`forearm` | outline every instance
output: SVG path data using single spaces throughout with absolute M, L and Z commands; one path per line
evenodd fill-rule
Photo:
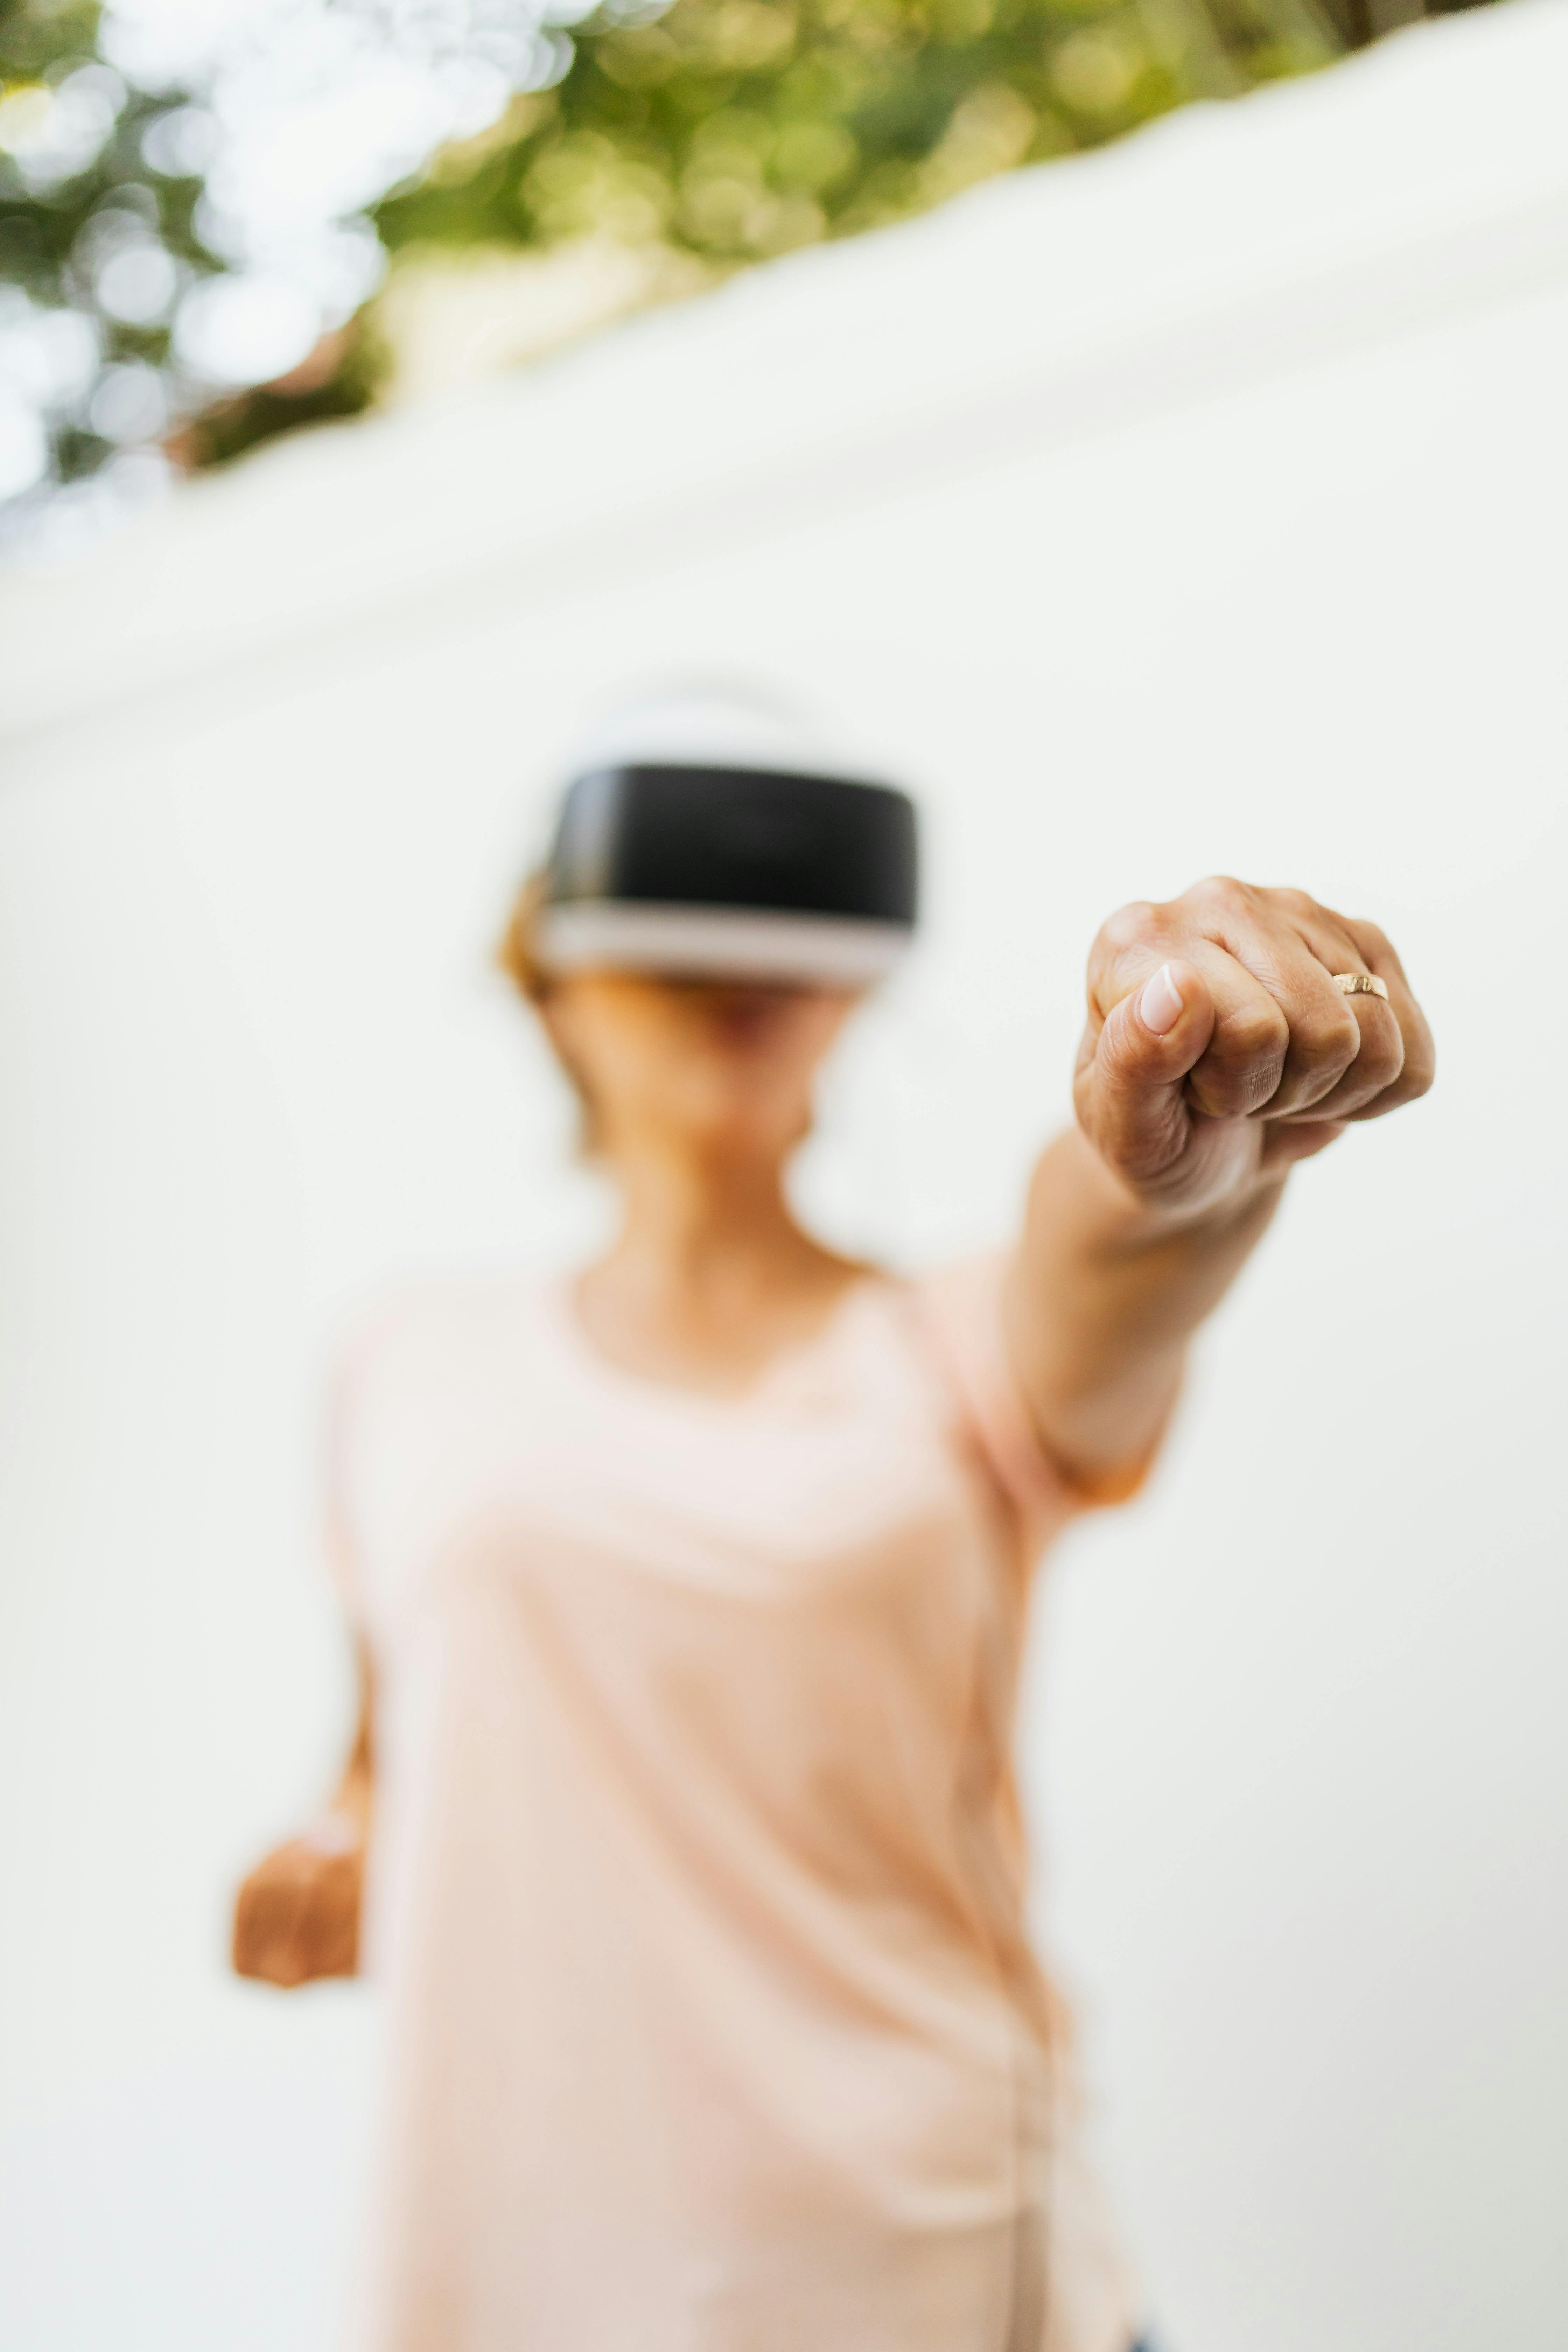
M 1068 1474 L 1092 1486 L 1142 1462 L 1156 1440 L 1177 1395 L 1189 1338 L 1223 1296 L 1270 1221 L 1283 1189 L 1284 1174 L 1242 1186 L 1231 1200 L 1194 1213 L 1148 1206 L 1112 1171 L 1080 1131 L 1061 1135 L 1042 1156 L 1031 1186 L 1024 1231 L 1006 1293 L 1007 1338 L 1016 1373 L 1042 1442 Z
M 356 1642 L 357 1715 L 353 1742 L 340 1779 L 329 1802 L 329 1813 L 352 1821 L 363 1837 L 368 1830 L 374 1791 L 374 1681 L 369 1649 L 362 1639 Z
M 234 1922 L 233 1963 L 238 1974 L 289 1989 L 321 1978 L 350 1976 L 357 1972 L 363 1869 L 374 1794 L 373 1714 L 374 1691 L 368 1654 L 362 1643 L 357 1654 L 359 1704 L 354 1738 L 342 1777 L 326 1808 L 303 1831 L 269 1854 L 248 1874 L 238 1891 Z

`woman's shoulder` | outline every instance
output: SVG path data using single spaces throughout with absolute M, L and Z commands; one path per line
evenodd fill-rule
M 927 1330 L 990 1326 L 998 1317 L 1009 1256 L 1005 1247 L 975 1249 L 902 1268 L 876 1272 L 865 1286 L 894 1317 L 907 1321 L 911 1318 Z
M 1028 1554 L 1035 1554 L 1086 1498 L 1074 1494 L 1044 1447 L 1016 1376 L 1006 1330 L 1005 1303 L 1012 1252 L 993 1246 L 940 1263 L 911 1278 L 907 1297 L 925 1347 L 962 1421 L 1018 1518 Z
M 377 1288 L 340 1318 L 331 1356 L 335 1386 L 350 1391 L 387 1374 L 427 1369 L 438 1376 L 503 1342 L 510 1349 L 544 1342 L 551 1324 L 550 1303 L 558 1281 L 536 1269 L 508 1265 L 419 1272 Z

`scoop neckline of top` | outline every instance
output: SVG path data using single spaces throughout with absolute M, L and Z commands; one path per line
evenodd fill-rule
M 848 1282 L 819 1326 L 807 1336 L 777 1349 L 755 1376 L 739 1390 L 710 1389 L 640 1371 L 617 1362 L 596 1345 L 584 1323 L 576 1299 L 576 1286 L 585 1268 L 578 1267 L 558 1276 L 545 1286 L 545 1296 L 553 1323 L 579 1365 L 598 1381 L 616 1385 L 637 1398 L 671 1405 L 734 1412 L 753 1405 L 773 1392 L 789 1370 L 824 1349 L 839 1334 L 852 1309 L 865 1303 L 872 1293 L 897 1291 L 904 1286 L 900 1275 L 873 1267 Z

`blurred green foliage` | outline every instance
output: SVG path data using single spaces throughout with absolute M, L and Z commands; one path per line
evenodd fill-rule
M 556 89 L 517 100 L 504 123 L 439 157 L 420 183 L 386 197 L 374 216 L 388 247 L 545 245 L 598 230 L 629 240 L 656 239 L 731 266 L 908 216 L 996 172 L 1101 142 L 1191 99 L 1222 97 L 1324 63 L 1341 47 L 1331 22 L 1305 0 L 677 0 L 668 11 L 639 24 L 603 13 L 579 28 L 572 66 Z
M 1345 46 L 1348 28 L 1316 0 L 604 0 L 595 15 L 552 35 L 555 86 L 519 94 L 490 128 L 438 153 L 416 179 L 386 194 L 370 215 L 389 254 L 548 248 L 590 235 L 699 257 L 710 277 L 813 243 L 904 218 L 1003 170 L 1100 144 L 1191 100 L 1228 97 L 1325 63 Z M 107 368 L 134 362 L 161 371 L 175 411 L 174 449 L 185 464 L 213 464 L 310 417 L 348 414 L 371 403 L 388 358 L 372 326 L 357 321 L 290 379 L 237 393 L 182 419 L 166 318 L 138 324 L 107 314 L 95 292 L 95 263 L 113 237 L 151 236 L 174 257 L 185 285 L 225 266 L 200 236 L 202 173 L 159 129 L 189 93 L 129 91 L 120 83 L 113 131 L 79 174 L 40 190 L 0 153 L 0 277 L 40 303 L 90 314 Z M 110 69 L 98 62 L 95 0 L 0 0 L 0 71 L 8 90 Z M 54 424 L 57 478 L 89 472 L 111 449 L 78 408 Z
M 98 58 L 98 0 L 0 0 L 0 81 L 13 102 L 37 89 L 56 89 L 74 76 L 100 82 L 105 116 L 114 115 L 108 136 L 81 169 L 44 188 L 32 184 L 11 154 L 0 146 L 0 286 L 19 290 L 43 308 L 87 314 L 98 338 L 100 370 L 140 362 L 161 371 L 168 365 L 169 322 L 139 323 L 107 315 L 93 299 L 94 267 L 104 249 L 116 239 L 150 234 L 198 276 L 222 267 L 202 244 L 193 223 L 202 179 L 158 173 L 149 168 L 144 143 L 153 126 L 184 104 L 184 92 L 165 91 L 153 96 L 130 89 Z M 84 406 L 56 420 L 52 439 L 56 475 L 66 481 L 94 471 L 116 446 L 89 426 Z

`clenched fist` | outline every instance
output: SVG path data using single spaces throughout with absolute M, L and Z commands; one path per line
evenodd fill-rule
M 289 1989 L 322 1978 L 353 1976 L 357 1970 L 364 1837 L 359 1823 L 334 1813 L 315 1830 L 288 1843 L 265 1858 L 241 1885 L 236 1905 L 232 1961 L 237 1973 Z
M 1430 1033 L 1393 946 L 1376 925 L 1340 916 L 1298 890 L 1258 887 L 1220 877 L 1198 884 L 1171 903 L 1127 906 L 1104 925 L 1090 953 L 1088 1020 L 1074 1088 L 1079 1123 L 1103 1160 L 1148 1204 L 1194 1212 L 1217 1204 L 1324 1148 L 1351 1122 L 1373 1118 L 1422 1095 L 1433 1081 L 1434 1054 Z M 1384 982 L 1388 995 L 1341 992 L 1334 975 L 1368 972 Z

